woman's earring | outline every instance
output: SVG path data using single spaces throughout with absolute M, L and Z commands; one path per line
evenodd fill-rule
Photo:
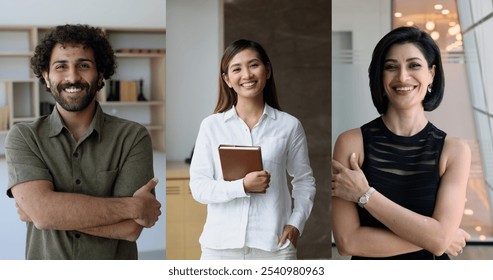
M 431 93 L 432 89 L 432 84 L 429 84 L 427 88 L 428 93 Z

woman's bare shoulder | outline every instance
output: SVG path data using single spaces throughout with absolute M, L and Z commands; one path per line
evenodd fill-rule
M 451 136 L 447 136 L 444 145 L 440 161 L 440 170 L 442 174 L 451 167 L 457 166 L 461 169 L 468 169 L 470 165 L 471 161 L 471 150 L 468 142 L 461 138 Z
M 470 147 L 467 141 L 462 138 L 451 136 L 447 136 L 445 140 L 443 151 L 444 153 L 452 155 L 466 154 L 466 155 L 471 153 Z
M 338 137 L 334 146 L 334 153 L 333 155 L 334 159 L 345 162 L 350 157 L 351 153 L 355 153 L 357 157 L 360 164 L 362 163 L 363 157 L 363 140 L 360 128 L 354 128 L 341 133 Z
M 362 139 L 361 129 L 359 128 L 353 128 L 342 133 L 338 136 L 337 141 L 357 141 L 361 139 Z

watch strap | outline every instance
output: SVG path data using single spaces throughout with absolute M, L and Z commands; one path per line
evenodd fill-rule
M 366 193 L 361 196 L 358 202 L 358 205 L 363 208 L 368 202 L 370 197 L 376 190 L 372 187 L 370 187 Z

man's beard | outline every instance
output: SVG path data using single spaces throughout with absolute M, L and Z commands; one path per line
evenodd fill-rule
M 56 86 L 56 90 L 51 89 L 51 93 L 56 102 L 65 110 L 71 112 L 76 112 L 81 111 L 88 107 L 91 104 L 97 93 L 97 88 L 91 86 L 87 83 L 66 83 L 64 84 L 59 84 Z M 74 100 L 63 95 L 69 95 L 63 90 L 71 87 L 81 88 L 83 90 L 79 94 L 85 94 L 79 99 Z

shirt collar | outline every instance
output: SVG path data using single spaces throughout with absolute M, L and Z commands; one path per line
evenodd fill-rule
M 265 103 L 263 115 L 262 114 L 261 119 L 266 117 L 270 117 L 272 119 L 276 119 L 276 110 L 272 107 L 266 103 Z M 235 108 L 234 104 L 231 109 L 230 109 L 224 113 L 224 120 L 225 122 L 231 119 L 235 119 L 239 118 L 239 117 L 235 109 Z
M 49 117 L 50 129 L 49 137 L 54 137 L 60 134 L 64 128 L 68 130 L 66 126 L 55 105 L 55 107 Z M 104 121 L 104 113 L 101 107 L 97 101 L 96 104 L 96 112 L 92 121 L 87 131 L 88 133 L 85 135 L 91 135 L 92 131 L 96 131 L 98 135 L 98 141 L 102 140 L 101 139 L 101 133 Z

